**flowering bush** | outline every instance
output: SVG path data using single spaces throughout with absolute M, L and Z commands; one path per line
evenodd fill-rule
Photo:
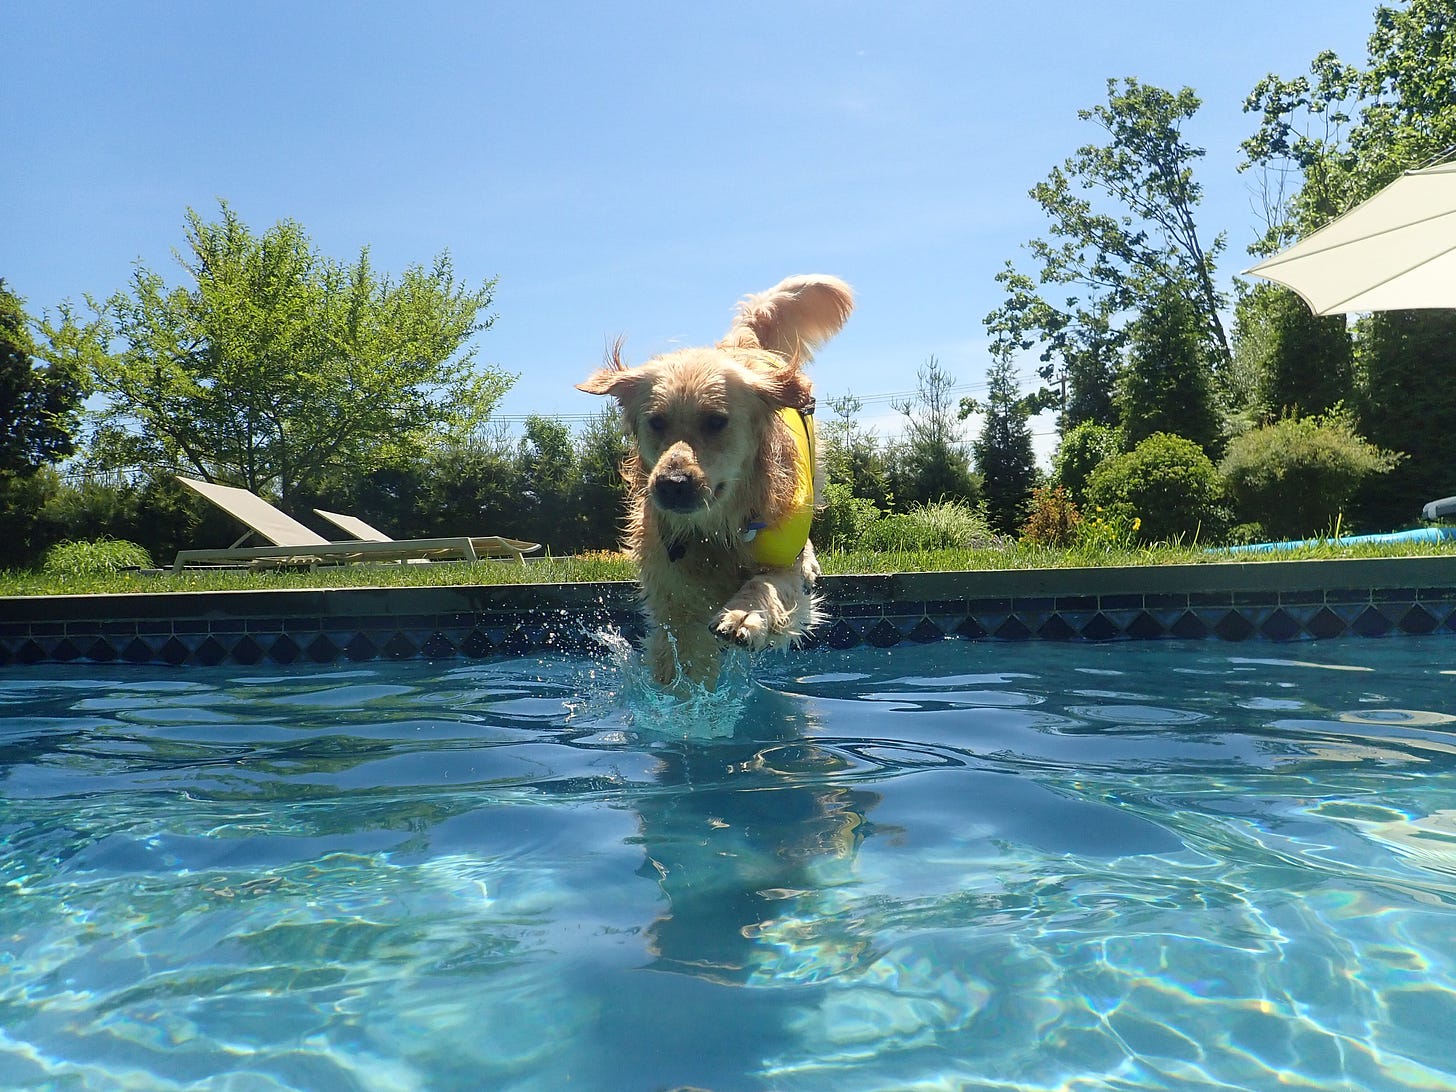
M 1052 487 L 1034 487 L 1028 509 L 1028 518 L 1019 531 L 1021 540 L 1029 544 L 1064 548 L 1073 541 L 1083 520 L 1082 514 L 1064 486 L 1059 485 Z
M 1075 548 L 1084 552 L 1120 551 L 1132 548 L 1137 541 L 1142 525 L 1142 518 L 1119 511 L 1110 512 L 1098 506 L 1078 524 L 1074 541 Z

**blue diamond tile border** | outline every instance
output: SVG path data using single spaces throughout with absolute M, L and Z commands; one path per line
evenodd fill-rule
M 1456 634 L 1456 556 L 1311 562 L 1275 562 L 1098 569 L 837 576 L 821 581 L 825 621 L 804 644 L 818 649 L 892 648 L 942 640 L 1104 642 L 1176 639 L 1282 643 L 1317 640 Z M 469 660 L 546 652 L 591 653 L 605 630 L 636 642 L 643 633 L 634 584 L 615 583 L 37 597 L 0 597 L 0 670 L 39 664 L 140 664 L 192 666 L 328 664 L 385 660 Z

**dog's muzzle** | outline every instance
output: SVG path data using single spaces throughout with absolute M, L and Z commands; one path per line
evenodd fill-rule
M 662 509 L 673 512 L 686 513 L 698 509 L 702 504 L 702 496 L 698 480 L 683 471 L 669 471 L 657 475 L 653 481 L 652 492 L 656 504 Z

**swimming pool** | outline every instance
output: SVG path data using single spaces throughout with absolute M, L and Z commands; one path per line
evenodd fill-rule
M 1450 637 L 1253 645 L 1169 641 L 1102 644 L 946 642 L 767 659 L 691 710 L 652 702 L 630 657 L 534 657 L 492 661 L 213 669 L 38 667 L 0 676 L 0 1087 L 656 1089 L 1451 1088 L 1456 1076 L 1456 685 Z

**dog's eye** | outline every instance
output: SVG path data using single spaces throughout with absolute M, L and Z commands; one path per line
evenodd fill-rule
M 667 423 L 666 419 L 663 415 L 657 414 L 647 417 L 647 424 L 650 430 L 655 433 L 661 433 L 666 430 Z
M 720 413 L 705 414 L 702 420 L 702 429 L 705 434 L 715 434 L 721 432 L 728 424 L 728 417 Z

